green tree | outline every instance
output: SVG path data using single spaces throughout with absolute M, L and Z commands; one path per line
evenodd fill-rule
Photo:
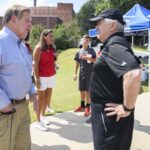
M 120 9 L 120 10 L 123 14 L 125 13 L 137 3 L 138 3 L 144 7 L 148 9 L 150 9 L 150 4 L 148 0 L 91 0 L 89 1 L 92 2 L 94 1 L 95 3 L 95 9 L 96 9 L 95 13 L 97 14 L 106 9 L 111 8 L 116 8 Z
M 130 9 L 136 4 L 138 3 L 139 4 L 148 9 L 150 9 L 150 2 L 147 0 L 122 0 L 122 4 L 121 2 L 120 5 L 117 7 L 122 11 L 123 15 L 125 13 Z
M 92 1 L 87 1 L 81 8 L 79 12 L 76 16 L 76 19 L 81 31 L 82 36 L 83 34 L 87 34 L 89 29 L 94 27 L 89 20 L 91 18 L 95 15 L 95 1 L 91 2 Z
M 73 21 L 67 24 L 59 25 L 54 29 L 55 43 L 58 50 L 64 50 L 68 48 L 72 48 L 77 47 L 78 43 L 79 40 L 81 36 L 79 27 L 78 26 L 76 22 L 77 21 Z
M 44 28 L 43 26 L 39 25 L 35 25 L 33 26 L 32 27 L 32 28 L 30 32 L 30 35 L 29 42 L 32 48 L 33 49 L 34 49 L 36 44 L 38 43 L 40 38 L 40 34 L 41 34 Z

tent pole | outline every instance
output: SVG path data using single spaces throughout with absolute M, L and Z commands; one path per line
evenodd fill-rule
M 132 45 L 131 45 L 133 49 L 134 47 L 134 36 L 132 36 Z
M 148 78 L 149 76 L 148 81 L 148 91 L 150 91 L 150 27 L 148 30 L 148 55 L 149 53 L 148 62 Z
M 143 39 L 144 37 L 143 42 L 143 46 L 146 42 L 146 38 L 144 34 L 144 36 Z

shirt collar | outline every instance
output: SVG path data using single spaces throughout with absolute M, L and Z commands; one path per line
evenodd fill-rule
M 112 37 L 117 36 L 124 36 L 124 33 L 120 32 L 117 32 L 113 34 L 108 37 L 103 44 L 104 47 L 109 41 L 110 41 Z
M 8 34 L 10 38 L 11 38 L 17 43 L 21 43 L 22 40 L 10 29 L 8 27 L 4 26 L 3 29 L 4 32 Z

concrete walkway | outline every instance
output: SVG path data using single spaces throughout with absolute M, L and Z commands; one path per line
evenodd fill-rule
M 86 123 L 85 123 L 87 118 L 83 117 L 83 113 L 75 113 L 72 111 L 68 112 L 51 116 L 47 118 L 51 121 L 51 125 L 49 126 L 49 130 L 48 132 L 44 132 L 40 131 L 35 128 L 35 123 L 31 124 L 31 130 L 32 146 L 32 150 L 94 150 L 93 146 L 92 139 L 91 125 Z M 135 120 L 135 124 L 133 140 L 131 150 L 150 150 L 150 93 L 144 93 L 146 94 L 141 94 L 138 98 L 137 105 L 136 103 Z
M 150 93 L 145 93 L 140 95 L 139 94 L 138 99 L 136 105 L 135 117 L 135 121 L 134 130 L 132 146 L 131 150 L 150 150 Z

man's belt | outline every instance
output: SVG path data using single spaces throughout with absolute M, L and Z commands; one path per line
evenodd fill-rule
M 22 103 L 27 99 L 24 98 L 22 99 L 11 99 L 11 103 L 14 105 L 16 105 Z
M 24 102 L 25 102 L 26 99 L 24 98 L 22 99 L 10 99 L 12 104 L 15 105 L 20 104 Z M 16 109 L 14 107 L 13 110 L 8 112 L 1 112 L 0 110 L 0 116 L 3 115 L 10 115 L 16 112 Z
M 14 107 L 13 110 L 8 112 L 1 112 L 0 110 L 0 116 L 3 115 L 10 115 L 16 112 L 16 109 Z

